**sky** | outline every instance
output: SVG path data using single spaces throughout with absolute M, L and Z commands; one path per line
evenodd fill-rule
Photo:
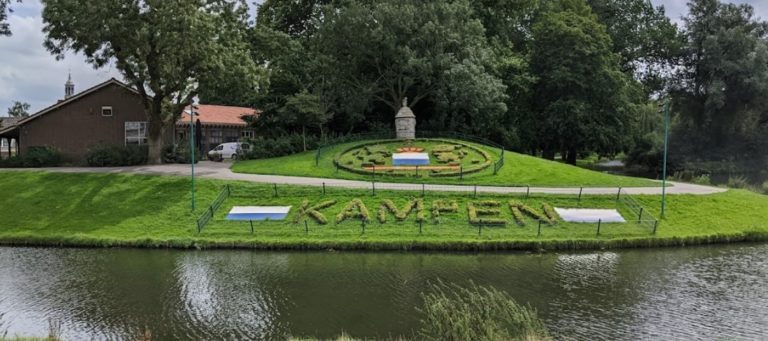
M 7 110 L 15 100 L 31 104 L 30 113 L 34 113 L 62 99 L 64 94 L 64 84 L 70 71 L 76 88 L 75 93 L 79 92 L 111 78 L 121 79 L 119 72 L 111 65 L 96 70 L 85 62 L 84 56 L 68 53 L 64 59 L 59 61 L 42 46 L 44 39 L 42 18 L 41 17 L 42 5 L 39 0 L 25 0 L 20 4 L 13 2 L 11 4 L 13 10 L 8 19 L 13 35 L 9 37 L 0 36 L 0 116 L 7 116 Z M 656 5 L 665 5 L 667 15 L 678 23 L 687 12 L 686 0 L 650 0 Z M 759 17 L 768 20 L 768 0 L 728 0 L 728 2 L 751 4 Z

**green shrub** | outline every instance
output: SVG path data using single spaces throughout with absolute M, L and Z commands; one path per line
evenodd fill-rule
M 500 203 L 495 201 L 482 201 L 480 202 L 471 202 L 467 203 L 468 214 L 470 223 L 474 224 L 491 225 L 506 225 L 506 220 L 499 218 L 495 218 L 483 217 L 486 216 L 496 216 L 500 215 Z
M 356 198 L 349 202 L 336 217 L 336 224 L 340 223 L 348 219 L 359 219 L 365 222 L 370 222 L 371 218 L 368 210 L 362 200 Z
M 442 213 L 454 213 L 458 212 L 459 207 L 457 201 L 453 200 L 435 200 L 432 204 L 431 212 L 432 218 L 435 223 L 439 223 L 439 218 Z
M 423 308 L 418 309 L 423 316 L 418 334 L 418 339 L 427 341 L 450 340 L 476 340 L 480 341 L 503 340 L 549 340 L 550 337 L 544 324 L 538 317 L 536 312 L 530 307 L 520 305 L 506 293 L 491 287 L 484 287 L 476 285 L 472 282 L 465 288 L 455 284 L 449 285 L 439 281 L 437 284 L 431 284 L 428 292 L 422 294 Z
M 768 179 L 767 181 L 763 182 L 761 186 L 761 192 L 764 194 L 768 194 Z
M 293 223 L 299 223 L 303 217 L 309 217 L 321 225 L 324 225 L 328 223 L 328 219 L 319 211 L 332 206 L 338 201 L 334 200 L 329 200 L 321 202 L 315 206 L 309 207 L 310 204 L 308 200 L 304 199 L 299 207 L 297 214 L 294 216 Z
M 56 148 L 45 146 L 38 146 L 34 147 L 30 147 L 23 155 L 12 156 L 7 159 L 0 160 L 0 168 L 18 168 L 27 167 L 31 168 L 46 167 L 53 167 L 61 165 L 63 158 L 60 152 Z
M 524 226 L 525 222 L 523 214 L 518 207 L 511 207 L 511 209 L 512 215 L 516 223 L 520 226 Z
M 94 167 L 103 167 L 126 166 L 145 164 L 148 159 L 148 147 L 135 145 L 118 146 L 112 145 L 96 145 L 89 149 L 86 156 L 87 165 Z
M 513 215 L 515 209 L 516 209 L 534 219 L 539 221 L 543 221 L 552 225 L 556 222 L 552 220 L 545 213 L 543 214 L 539 212 L 533 208 L 519 201 L 515 200 L 511 200 L 509 202 L 509 206 L 513 211 Z
M 417 214 L 416 221 L 420 222 L 425 220 L 423 201 L 422 199 L 413 199 L 406 204 L 402 209 L 398 209 L 392 200 L 384 199 L 380 206 L 377 217 L 380 223 L 386 223 L 387 211 L 395 215 L 396 220 L 401 221 L 405 220 L 410 213 L 415 209 Z
M 560 220 L 560 216 L 557 213 L 552 206 L 547 203 L 542 203 L 542 208 L 544 212 L 550 223 L 551 224 L 556 224 L 556 222 Z
M 452 145 L 435 145 L 431 150 L 434 155 L 435 155 L 443 153 L 449 153 L 453 154 L 454 149 L 459 149 Z
M 251 146 L 251 150 L 240 158 L 244 159 L 256 159 L 277 157 L 299 153 L 304 151 L 304 142 L 301 134 L 288 134 L 269 138 L 262 138 L 252 139 L 247 141 Z M 306 135 L 306 144 L 307 150 L 313 150 L 318 149 L 323 144 L 323 140 L 316 136 Z
M 734 177 L 729 177 L 728 182 L 728 187 L 732 188 L 741 189 L 748 188 L 749 186 L 748 180 L 745 177 L 741 176 L 732 176 Z
M 691 180 L 692 183 L 702 185 L 711 185 L 711 180 L 710 175 L 706 174 L 702 174 L 702 175 L 695 177 Z
M 191 160 L 191 155 L 189 150 L 190 145 L 181 143 L 183 144 L 175 144 L 166 146 L 163 151 L 163 162 L 168 163 L 189 164 Z M 196 151 L 195 158 L 195 163 L 199 162 L 203 156 L 199 151 Z
M 52 147 L 44 146 L 35 146 L 29 148 L 21 157 L 24 167 L 30 167 L 34 168 L 39 167 L 52 167 L 59 166 L 62 161 L 62 155 L 58 150 Z

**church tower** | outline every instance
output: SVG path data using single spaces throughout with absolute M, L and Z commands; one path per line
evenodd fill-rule
M 67 82 L 65 84 L 65 99 L 67 99 L 73 96 L 75 88 L 71 78 L 71 73 L 69 73 Z

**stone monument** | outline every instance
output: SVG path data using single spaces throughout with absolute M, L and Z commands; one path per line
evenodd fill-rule
M 406 139 L 410 140 L 415 139 L 415 134 L 416 118 L 414 114 L 411 109 L 407 105 L 407 98 L 404 98 L 402 105 L 395 117 L 396 137 L 399 139 Z

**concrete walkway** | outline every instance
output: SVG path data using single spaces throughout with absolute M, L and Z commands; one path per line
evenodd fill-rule
M 577 194 L 606 195 L 617 195 L 619 188 L 615 187 L 586 187 L 582 189 L 578 187 L 518 187 L 461 185 L 417 184 L 377 182 L 374 184 L 364 181 L 303 177 L 233 173 L 230 169 L 231 163 L 202 161 L 195 168 L 197 177 L 214 179 L 247 181 L 261 183 L 289 184 L 294 185 L 338 187 L 360 189 L 371 189 L 373 185 L 378 190 L 414 190 L 462 192 L 501 193 L 521 193 L 560 194 Z M 2 171 L 22 170 L 27 171 L 44 171 L 70 173 L 115 173 L 182 176 L 190 176 L 190 166 L 182 164 L 168 164 L 143 166 L 92 168 L 88 167 L 63 167 L 27 169 L 3 169 Z M 728 189 L 675 182 L 667 182 L 675 186 L 667 187 L 667 194 L 684 194 L 703 195 L 724 192 Z M 630 187 L 621 189 L 625 193 L 643 195 L 660 195 L 662 191 L 661 187 Z

